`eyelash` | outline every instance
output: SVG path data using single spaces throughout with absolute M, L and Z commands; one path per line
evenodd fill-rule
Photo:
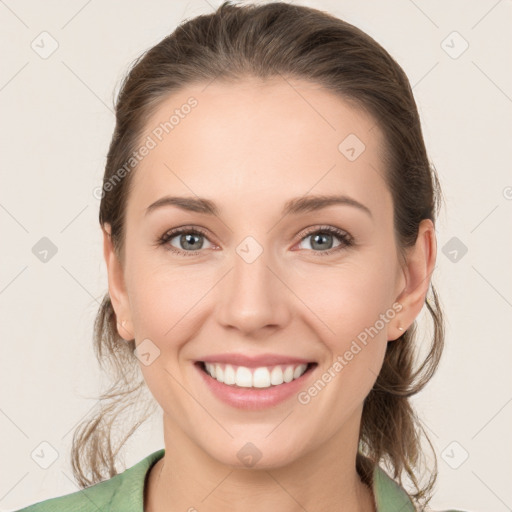
M 341 244 L 336 247 L 323 251 L 319 251 L 309 250 L 312 252 L 316 253 L 320 256 L 325 256 L 330 255 L 340 250 L 348 248 L 354 245 L 354 240 L 349 234 L 342 230 L 331 226 L 322 226 L 309 231 L 308 231 L 302 235 L 299 242 L 308 237 L 315 234 L 326 234 L 335 235 L 340 240 Z M 180 228 L 176 228 L 166 232 L 158 239 L 157 244 L 158 246 L 162 246 L 166 244 L 172 239 L 178 235 L 183 234 L 194 234 L 203 236 L 208 239 L 207 233 L 200 229 L 185 226 Z M 187 256 L 197 256 L 202 250 L 194 251 L 184 251 L 169 245 L 165 249 L 180 255 Z

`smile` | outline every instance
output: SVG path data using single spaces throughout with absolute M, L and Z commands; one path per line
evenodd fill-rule
M 213 363 L 203 362 L 203 369 L 213 378 L 219 382 L 227 385 L 250 388 L 264 388 L 281 385 L 292 381 L 301 377 L 308 370 L 308 364 L 288 365 L 277 365 L 269 367 L 265 366 L 254 368 L 250 368 L 242 366 L 237 366 L 229 364 Z
M 234 408 L 256 411 L 273 407 L 297 395 L 307 385 L 319 363 L 310 363 L 292 364 L 257 367 L 252 368 L 223 363 L 196 361 L 194 365 L 197 369 L 200 379 L 212 395 L 222 402 Z

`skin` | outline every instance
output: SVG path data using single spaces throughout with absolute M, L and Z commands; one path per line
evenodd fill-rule
M 108 271 L 109 291 L 118 321 L 119 334 L 126 340 L 135 338 L 137 346 L 146 338 L 157 346 L 161 354 L 149 365 L 140 364 L 147 385 L 162 408 L 166 456 L 151 469 L 146 486 L 145 507 L 147 511 L 199 509 L 203 511 L 375 511 L 372 491 L 360 481 L 355 466 L 362 406 L 380 371 L 387 345 L 409 327 L 423 307 L 436 257 L 435 229 L 430 219 L 421 222 L 416 246 L 408 250 L 406 266 L 400 263 L 394 234 L 392 197 L 383 178 L 382 145 L 384 137 L 373 119 L 334 94 L 308 82 L 278 78 L 263 82 L 249 78 L 234 84 L 218 82 L 189 87 L 168 97 L 148 122 L 146 136 L 193 95 L 199 104 L 138 164 L 127 205 L 125 255 L 122 263 L 112 248 L 108 223 L 104 228 L 104 253 Z M 403 307 L 313 400 L 304 406 L 294 397 L 277 406 L 258 411 L 237 410 L 219 401 L 204 384 L 193 362 L 213 353 L 234 352 L 247 354 L 276 353 L 302 357 L 319 363 L 304 390 L 348 350 L 352 341 L 398 301 Z M 308 194 L 345 194 L 368 206 L 373 216 L 349 205 L 333 205 L 318 211 L 281 216 L 285 201 Z M 185 225 L 201 227 L 209 233 L 194 243 L 200 254 L 189 256 L 174 253 L 155 243 L 169 229 Z M 145 208 L 164 195 L 203 197 L 213 200 L 221 210 L 218 216 L 180 210 L 175 206 L 162 207 L 145 216 Z M 335 236 L 315 247 L 313 227 L 335 226 L 351 234 L 356 244 L 325 255 L 320 253 L 344 243 Z M 355 161 L 349 161 L 337 148 L 348 134 L 355 133 L 367 148 Z M 263 247 L 263 253 L 249 265 L 235 250 L 250 235 Z M 255 466 L 247 468 L 236 454 L 250 440 L 263 455 Z M 166 245 L 186 251 L 178 234 Z

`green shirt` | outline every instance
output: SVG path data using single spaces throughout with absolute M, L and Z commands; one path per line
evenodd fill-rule
M 109 479 L 73 493 L 39 502 L 22 509 L 16 512 L 143 512 L 144 492 L 146 477 L 152 466 L 165 455 L 165 449 L 160 449 L 145 458 L 133 466 Z M 416 512 L 414 507 L 406 492 L 377 465 L 374 472 L 373 480 L 373 491 L 375 498 L 378 512 Z M 445 512 L 462 512 L 453 510 Z

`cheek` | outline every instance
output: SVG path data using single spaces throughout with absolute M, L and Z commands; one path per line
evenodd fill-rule
M 371 328 L 391 306 L 390 299 L 390 291 L 392 287 L 392 278 L 386 266 L 376 258 L 371 262 L 369 257 L 367 261 L 348 262 L 342 266 L 334 267 L 319 267 L 310 271 L 307 280 L 302 277 L 291 283 L 295 294 L 303 300 L 318 323 L 323 324 L 333 347 L 342 348 L 346 341 L 356 337 L 367 328 Z M 379 322 L 378 329 L 386 332 L 387 322 L 383 325 Z
M 208 302 L 208 293 L 215 285 L 217 277 L 210 272 L 201 271 L 198 267 L 190 266 L 179 267 L 167 265 L 160 265 L 152 266 L 147 263 L 138 265 L 134 258 L 129 275 L 129 285 L 130 307 L 137 341 L 149 338 L 161 349 L 177 351 L 183 343 L 192 338 L 195 330 L 200 326 L 199 316 Z
M 332 382 L 326 395 L 333 393 L 331 399 L 341 407 L 340 415 L 343 407 L 354 407 L 361 402 L 371 389 L 380 370 L 387 345 L 387 329 L 396 314 L 390 302 L 390 294 L 391 278 L 385 265 L 376 258 L 371 264 L 367 261 L 350 264 L 337 268 L 317 269 L 308 281 L 310 286 L 296 282 L 297 295 L 304 297 L 309 310 L 307 322 L 318 326 L 319 338 L 329 354 L 320 379 L 324 382 Z M 338 397 L 334 393 L 341 393 Z
M 190 341 L 194 339 L 201 324 L 197 315 L 201 310 L 201 301 L 212 284 L 207 283 L 191 269 L 182 268 L 178 270 L 164 266 L 132 265 L 129 281 L 130 302 L 137 347 L 149 347 L 151 362 L 147 365 L 142 359 L 140 366 L 145 381 L 151 393 L 162 408 L 178 422 L 180 418 L 188 418 L 187 405 L 190 401 L 190 397 L 180 384 L 185 380 L 187 368 L 182 364 L 187 358 L 185 353 Z
M 187 312 L 195 295 L 196 285 L 196 273 L 193 268 L 172 263 L 172 259 L 163 248 L 154 246 L 159 230 L 150 235 L 135 229 L 127 232 L 126 251 L 127 258 L 125 271 L 127 292 L 129 297 L 129 304 L 137 341 L 148 338 L 162 341 L 171 335 L 173 327 Z
M 322 368 L 315 381 L 309 389 L 305 389 L 299 399 L 300 404 L 317 404 L 312 407 L 328 407 L 331 412 L 324 425 L 326 431 L 335 431 L 343 421 L 361 405 L 373 386 L 382 366 L 387 344 L 387 329 L 396 313 L 389 303 L 389 290 L 387 282 L 379 282 L 380 275 L 386 276 L 385 270 L 377 266 L 360 268 L 348 267 L 336 272 L 326 272 L 323 279 L 320 274 L 316 275 L 315 286 L 308 291 L 304 289 L 299 292 L 306 294 L 308 307 L 313 313 L 307 321 L 310 325 L 314 322 L 317 327 L 318 339 L 324 346 L 328 355 L 322 363 Z

